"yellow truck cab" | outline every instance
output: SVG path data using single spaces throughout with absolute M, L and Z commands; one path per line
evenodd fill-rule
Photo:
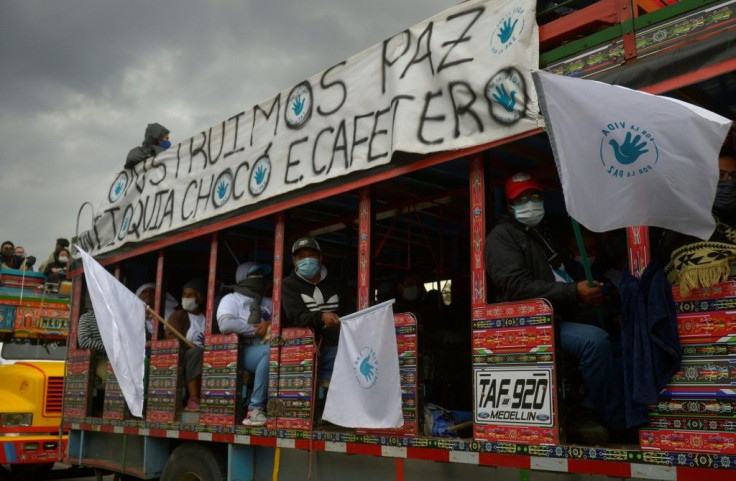
M 38 468 L 51 468 L 59 459 L 66 445 L 66 437 L 60 430 L 67 337 L 69 328 L 70 300 L 57 293 L 51 293 L 46 289 L 44 275 L 37 273 L 3 268 L 0 272 L 0 463 L 14 471 L 21 471 Z

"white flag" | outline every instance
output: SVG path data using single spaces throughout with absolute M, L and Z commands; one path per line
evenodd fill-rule
M 533 74 L 561 181 L 568 213 L 591 231 L 600 232 L 635 225 L 657 226 L 707 239 L 712 233 L 716 225 L 711 213 L 718 179 L 718 153 L 731 126 L 730 120 L 691 104 L 599 82 L 555 75 L 540 71 Z
M 341 318 L 341 328 L 338 349 L 331 381 L 322 418 L 337 425 L 348 427 L 375 428 L 397 428 L 403 425 L 398 355 L 392 306 L 394 301 L 390 300 Z
M 132 414 L 137 417 L 142 417 L 143 399 L 143 387 L 145 348 L 145 303 L 121 283 L 82 249 L 76 246 L 77 250 L 82 254 L 85 276 L 89 293 L 102 340 L 107 354 L 124 397 Z

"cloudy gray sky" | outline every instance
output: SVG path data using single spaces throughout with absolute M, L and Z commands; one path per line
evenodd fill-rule
M 140 0 L 111 1 L 87 0 L 1 0 L 0 9 L 0 240 L 11 240 L 42 260 L 52 251 L 56 236 L 73 237 L 78 209 L 86 200 L 98 207 L 131 148 L 141 143 L 146 124 L 157 121 L 168 127 L 174 144 L 263 100 L 455 4 L 453 0 L 321 0 L 306 1 L 222 0 L 187 2 Z M 80 232 L 90 227 L 90 210 L 82 212 Z

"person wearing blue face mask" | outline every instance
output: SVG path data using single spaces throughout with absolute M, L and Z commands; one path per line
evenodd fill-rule
M 154 157 L 165 150 L 171 147 L 171 143 L 169 139 L 170 131 L 162 125 L 157 123 L 152 123 L 147 126 L 144 136 L 144 139 L 141 145 L 130 150 L 127 156 L 124 168 L 132 168 L 136 165 L 144 161 L 150 157 Z
M 311 237 L 303 237 L 294 242 L 292 249 L 292 258 L 295 269 L 283 280 L 282 295 L 282 304 L 285 315 L 285 326 L 311 327 L 320 346 L 320 353 L 318 361 L 318 379 L 321 387 L 328 387 L 332 374 L 339 336 L 340 323 L 339 316 L 346 314 L 346 297 L 342 295 L 340 279 L 329 274 L 322 262 L 322 252 L 318 241 Z
M 486 269 L 492 281 L 496 300 L 502 302 L 544 298 L 552 302 L 555 310 L 559 346 L 577 361 L 578 368 L 588 390 L 586 397 L 576 409 L 575 419 L 565 426 L 569 442 L 578 442 L 590 445 L 605 444 L 609 439 L 609 429 L 624 429 L 623 408 L 622 375 L 614 363 L 613 346 L 607 332 L 593 325 L 571 322 L 579 303 L 594 305 L 600 304 L 604 298 L 599 281 L 591 288 L 585 280 L 572 280 L 575 270 L 569 257 L 561 254 L 540 226 L 545 214 L 542 186 L 527 173 L 518 173 L 507 180 L 506 187 L 507 208 L 511 218 L 503 219 L 493 228 L 486 241 Z

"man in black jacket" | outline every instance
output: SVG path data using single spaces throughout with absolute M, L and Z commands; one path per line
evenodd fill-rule
M 541 185 L 524 172 L 511 177 L 506 184 L 506 195 L 509 213 L 514 217 L 496 225 L 487 238 L 485 255 L 487 271 L 491 278 L 498 301 L 515 301 L 546 297 L 555 307 L 559 347 L 577 360 L 579 370 L 588 389 L 587 395 L 576 415 L 575 422 L 568 427 L 568 437 L 573 441 L 594 445 L 606 443 L 609 437 L 607 428 L 600 423 L 599 418 L 610 428 L 622 428 L 624 424 L 620 373 L 615 366 L 610 338 L 605 331 L 592 325 L 570 322 L 579 303 L 597 305 L 604 299 L 598 282 L 591 288 L 585 280 L 576 282 L 571 278 L 572 266 L 565 267 L 565 261 L 539 226 L 544 216 L 543 192 Z
M 157 123 L 152 123 L 147 125 L 143 141 L 141 145 L 130 150 L 126 158 L 124 168 L 128 169 L 134 167 L 139 163 L 143 162 L 150 157 L 154 157 L 171 146 L 169 138 L 170 131 L 162 125 Z
M 318 376 L 320 384 L 325 388 L 331 379 L 339 338 L 340 314 L 345 314 L 346 299 L 341 294 L 340 279 L 328 275 L 327 269 L 322 263 L 321 247 L 313 237 L 304 237 L 297 240 L 292 247 L 293 262 L 295 267 L 294 271 L 284 279 L 282 291 L 282 304 L 285 315 L 285 325 L 293 327 L 312 327 L 318 342 L 321 340 L 320 354 L 318 364 Z

